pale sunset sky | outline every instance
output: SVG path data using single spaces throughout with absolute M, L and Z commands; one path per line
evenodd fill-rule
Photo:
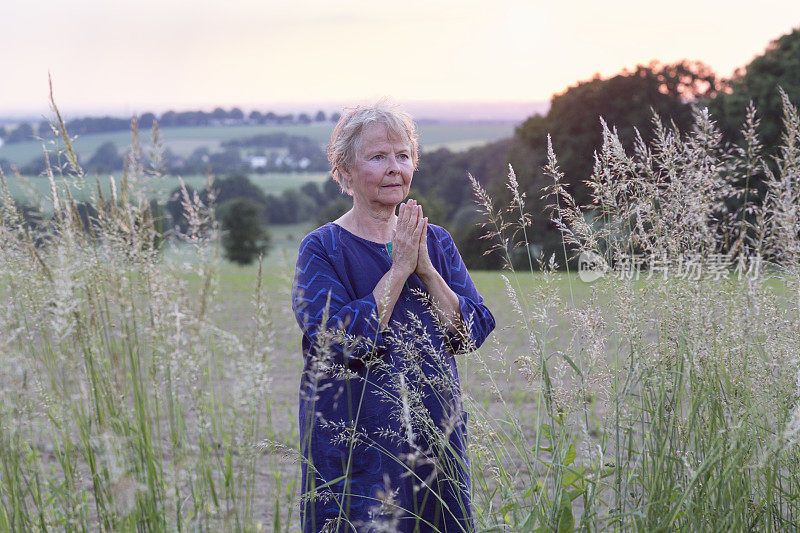
M 0 115 L 47 113 L 47 73 L 52 72 L 58 105 L 68 112 L 102 112 L 121 113 L 240 106 L 245 110 L 278 104 L 313 103 L 336 105 L 388 96 L 397 101 L 544 101 L 571 85 L 599 73 L 604 77 L 653 59 L 670 62 L 685 58 L 702 60 L 725 77 L 763 51 L 770 41 L 800 25 L 800 3 L 796 0 L 679 0 L 658 3 L 635 0 L 524 1 L 520 0 L 408 0 L 389 2 L 346 0 L 285 1 L 281 0 L 139 0 L 127 3 L 98 0 L 49 1 L 3 0 L 0 21 Z

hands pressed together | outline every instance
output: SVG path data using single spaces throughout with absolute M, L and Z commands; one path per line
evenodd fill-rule
M 395 305 L 406 280 L 413 273 L 417 274 L 436 304 L 433 309 L 447 328 L 454 332 L 458 331 L 458 325 L 462 323 L 458 297 L 434 268 L 427 247 L 427 232 L 428 220 L 423 215 L 421 206 L 414 200 L 410 200 L 399 207 L 397 224 L 392 237 L 392 267 L 377 284 L 374 293 L 376 302 L 379 302 L 379 313 L 382 329 L 387 326 Z
M 392 240 L 392 251 L 393 267 L 397 268 L 406 278 L 414 272 L 423 280 L 436 271 L 431 262 L 427 247 L 427 229 L 428 221 L 427 217 L 423 217 L 422 208 L 415 200 L 411 199 L 404 203 L 400 204 L 397 223 Z

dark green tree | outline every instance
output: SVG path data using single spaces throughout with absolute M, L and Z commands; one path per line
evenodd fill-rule
M 236 198 L 219 205 L 217 213 L 223 232 L 222 243 L 226 257 L 231 261 L 243 265 L 251 264 L 260 254 L 264 253 L 269 249 L 270 237 L 262 220 L 263 206 L 247 198 Z
M 208 164 L 214 173 L 236 172 L 244 169 L 247 165 L 242 159 L 240 149 L 233 147 L 229 147 L 220 152 L 211 153 L 208 157 Z
M 116 146 L 113 142 L 109 141 L 99 146 L 92 157 L 89 160 L 86 165 L 87 170 L 91 170 L 97 172 L 104 173 L 122 169 L 124 164 L 123 158 L 119 154 Z
M 39 121 L 36 131 L 36 135 L 40 138 L 44 139 L 48 139 L 53 137 L 53 131 L 50 122 L 46 120 Z
M 240 121 L 244 119 L 244 114 L 242 110 L 240 108 L 234 107 L 229 113 L 228 117 L 233 120 Z
M 761 121 L 759 135 L 767 153 L 776 155 L 780 141 L 782 122 L 782 108 L 779 87 L 784 90 L 795 105 L 800 104 L 800 27 L 771 42 L 763 54 L 758 56 L 742 69 L 738 69 L 731 80 L 727 82 L 727 90 L 719 94 L 709 105 L 709 110 L 718 121 L 727 138 L 737 142 L 741 140 L 740 129 L 745 119 L 746 110 L 750 102 L 754 104 Z
M 140 129 L 151 129 L 156 121 L 155 115 L 151 112 L 147 112 L 143 114 L 138 120 L 138 124 Z
M 565 173 L 569 187 L 579 204 L 587 204 L 590 191 L 584 182 L 591 174 L 594 151 L 600 147 L 602 140 L 601 117 L 616 130 L 626 148 L 631 149 L 637 129 L 646 141 L 651 138 L 653 111 L 666 120 L 673 121 L 682 132 L 692 125 L 692 104 L 702 98 L 708 98 L 716 94 L 720 84 L 710 68 L 698 62 L 683 61 L 675 64 L 663 65 L 653 62 L 648 65 L 639 65 L 632 71 L 626 71 L 607 79 L 595 78 L 578 84 L 553 97 L 550 109 L 546 115 L 536 115 L 526 120 L 516 131 L 515 136 L 541 157 L 546 153 L 549 134 L 561 168 Z M 536 179 L 537 172 L 530 175 L 521 172 L 519 178 L 524 183 Z
M 312 200 L 317 207 L 322 207 L 326 205 L 328 201 L 323 192 L 318 185 L 314 182 L 307 182 L 300 187 L 300 192 Z
M 215 191 L 215 200 L 217 207 L 228 201 L 234 199 L 243 198 L 248 199 L 261 207 L 262 211 L 267 204 L 267 195 L 244 174 L 233 174 L 223 179 L 214 181 L 212 187 Z M 205 202 L 208 196 L 207 191 L 204 190 L 201 196 Z
M 327 223 L 335 220 L 352 208 L 352 202 L 346 198 L 341 197 L 328 204 L 323 208 L 319 210 L 315 219 L 315 223 L 317 226 L 321 226 Z
M 31 124 L 24 122 L 15 129 L 10 132 L 7 136 L 5 140 L 8 144 L 33 140 L 35 132 Z
M 176 187 L 169 195 L 165 207 L 169 217 L 168 221 L 171 222 L 171 227 L 177 229 L 180 233 L 185 234 L 188 230 L 188 221 L 186 212 L 183 206 L 184 199 L 181 187 Z M 194 198 L 195 190 L 190 186 L 186 186 L 186 190 L 190 199 Z
M 211 118 L 218 121 L 222 121 L 228 118 L 228 114 L 223 108 L 219 107 L 218 107 L 213 110 L 211 114 Z

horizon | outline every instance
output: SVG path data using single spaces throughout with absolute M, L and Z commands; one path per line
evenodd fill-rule
M 546 113 L 550 105 L 550 101 L 466 101 L 460 102 L 429 100 L 393 101 L 401 108 L 414 116 L 416 121 L 469 122 L 486 122 L 517 123 L 537 113 Z M 265 112 L 272 111 L 279 113 L 314 113 L 321 110 L 328 115 L 334 112 L 341 112 L 344 108 L 362 103 L 368 103 L 370 100 L 339 102 L 321 101 L 260 103 L 223 105 L 212 103 L 194 106 L 164 105 L 151 108 L 133 110 L 121 108 L 85 108 L 63 109 L 56 94 L 55 98 L 61 114 L 66 119 L 107 116 L 122 118 L 137 116 L 150 112 L 160 115 L 167 111 L 183 112 L 188 111 L 202 111 L 209 112 L 218 107 L 225 109 L 239 108 L 246 114 L 254 110 Z M 0 109 L 0 124 L 37 121 L 50 116 L 49 105 L 46 114 L 37 110 L 22 110 L 15 112 L 4 112 Z
M 546 113 L 550 105 L 550 101 L 510 101 L 504 102 L 479 100 L 458 102 L 433 100 L 400 101 L 390 100 L 402 109 L 415 116 L 415 120 L 431 121 L 474 122 L 514 122 L 537 113 Z M 59 104 L 56 96 L 56 104 L 62 116 L 68 119 L 90 117 L 110 116 L 118 118 L 137 116 L 150 112 L 160 115 L 168 111 L 184 112 L 189 111 L 202 111 L 209 112 L 218 107 L 228 110 L 239 108 L 246 114 L 252 111 L 273 111 L 277 113 L 315 113 L 321 110 L 327 115 L 358 104 L 369 103 L 373 100 L 354 100 L 339 102 L 324 101 L 253 103 L 223 105 L 211 102 L 194 106 L 164 105 L 134 110 L 117 107 L 93 107 L 65 109 Z M 0 124 L 36 120 L 41 120 L 43 113 L 38 110 L 23 110 L 11 112 L 0 111 Z

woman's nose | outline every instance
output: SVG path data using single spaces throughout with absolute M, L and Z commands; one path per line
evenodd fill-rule
M 388 157 L 388 172 L 391 173 L 396 173 L 400 171 L 400 167 L 395 156 L 392 156 Z

